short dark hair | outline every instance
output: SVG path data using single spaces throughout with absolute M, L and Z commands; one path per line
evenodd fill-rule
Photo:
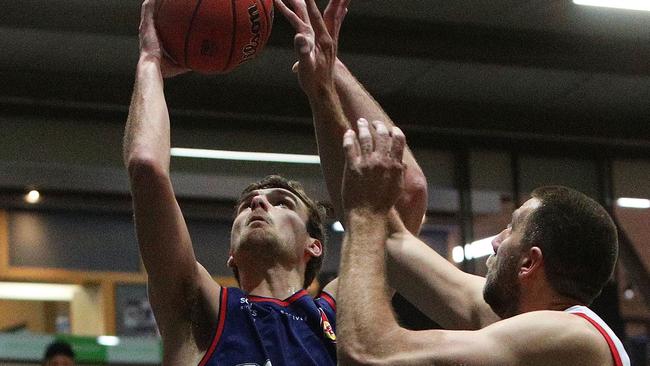
M 313 200 L 308 196 L 303 187 L 299 182 L 287 179 L 279 175 L 269 175 L 258 182 L 252 183 L 242 191 L 239 201 L 249 193 L 255 190 L 271 188 L 280 188 L 285 189 L 293 193 L 301 199 L 308 209 L 308 220 L 306 224 L 306 229 L 310 236 L 320 241 L 322 245 L 322 255 L 318 257 L 314 257 L 308 262 L 306 267 L 303 288 L 307 288 L 311 283 L 319 272 L 322 265 L 325 253 L 326 241 L 326 233 L 324 223 L 326 216 L 326 211 L 324 206 L 317 201 Z
M 612 219 L 605 209 L 596 201 L 573 189 L 561 186 L 545 186 L 534 190 L 531 196 L 540 200 L 541 205 L 532 212 L 526 220 L 522 243 L 527 247 L 538 246 L 542 250 L 546 275 L 552 287 L 560 294 L 577 300 L 588 305 L 597 297 L 612 275 L 618 255 L 618 240 L 617 229 Z
M 48 361 L 58 355 L 63 355 L 68 357 L 74 360 L 75 354 L 70 344 L 66 342 L 62 341 L 55 341 L 48 345 L 45 352 L 43 359 L 44 363 Z

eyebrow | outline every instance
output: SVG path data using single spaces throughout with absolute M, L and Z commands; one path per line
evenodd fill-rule
M 511 221 L 512 225 L 513 228 L 521 223 L 521 215 L 518 210 L 515 210 L 512 215 Z
M 268 194 L 270 195 L 268 196 L 281 196 L 286 198 L 290 198 L 296 206 L 301 200 L 294 193 L 285 189 L 281 189 L 276 189 Z
M 272 188 L 274 190 L 270 192 L 269 195 L 279 195 L 293 199 L 295 205 L 301 203 L 305 206 L 307 206 L 305 202 L 298 196 L 292 192 L 283 188 Z M 239 201 L 238 208 L 243 203 L 247 201 L 253 197 L 259 195 L 261 189 L 258 190 L 254 190 L 250 192 Z M 268 188 L 263 188 L 266 189 Z

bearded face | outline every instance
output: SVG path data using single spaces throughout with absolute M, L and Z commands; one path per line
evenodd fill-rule
M 522 240 L 527 218 L 541 203 L 538 199 L 534 198 L 529 200 L 518 209 L 513 212 L 510 225 L 492 240 L 492 245 L 495 253 L 488 258 L 487 265 L 488 270 L 483 295 L 484 299 L 491 307 L 494 312 L 502 318 L 510 317 L 517 314 L 521 299 L 521 285 L 519 281 L 519 271 L 523 256 Z
M 518 281 L 518 271 L 519 257 L 514 255 L 509 255 L 502 258 L 495 256 L 491 256 L 488 260 L 488 272 L 486 278 L 486 283 L 483 292 L 484 299 L 496 314 L 502 318 L 506 318 L 515 315 L 519 306 L 521 291 L 521 287 Z

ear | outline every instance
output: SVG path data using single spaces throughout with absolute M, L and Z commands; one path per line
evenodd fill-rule
M 543 254 L 540 248 L 536 246 L 532 246 L 528 251 L 523 257 L 519 269 L 518 276 L 522 279 L 528 279 L 538 275 L 543 272 Z
M 227 261 L 227 266 L 231 268 L 236 268 L 236 264 L 235 263 L 234 258 L 231 253 Z
M 310 237 L 310 242 L 305 248 L 305 253 L 312 257 L 320 257 L 323 253 L 323 249 L 321 241 L 317 239 L 311 238 Z

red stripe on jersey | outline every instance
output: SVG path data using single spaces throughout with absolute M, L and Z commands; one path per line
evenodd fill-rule
M 320 297 L 320 298 L 324 300 L 331 306 L 334 311 L 336 311 L 336 302 L 332 296 L 325 292 L 321 292 Z
M 585 319 L 591 323 L 603 336 L 608 344 L 611 353 L 613 357 L 615 362 L 615 366 L 623 366 L 621 358 L 614 342 L 607 331 L 597 322 L 584 313 L 571 313 L 581 317 Z
M 217 328 L 213 339 L 211 345 L 206 353 L 200 361 L 199 366 L 204 366 L 208 362 L 215 350 L 222 334 L 225 323 L 226 313 L 227 307 L 228 289 L 224 287 L 221 287 L 221 292 L 219 308 L 219 312 Z
M 255 302 L 271 302 L 285 307 L 288 306 L 302 297 L 309 294 L 303 289 L 284 300 L 281 300 L 273 298 L 259 296 L 251 295 L 247 296 L 249 300 Z

